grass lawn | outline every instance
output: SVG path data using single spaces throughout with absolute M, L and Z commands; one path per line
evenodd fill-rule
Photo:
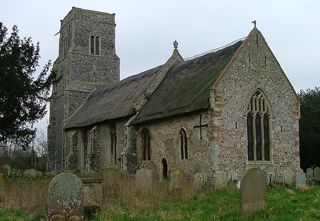
M 286 221 L 312 221 L 320 220 L 320 186 L 311 186 L 307 189 L 298 189 L 294 187 L 288 187 L 280 186 L 268 187 L 267 198 L 267 207 L 262 211 L 247 217 L 240 216 L 240 193 L 233 185 L 228 188 L 223 190 L 213 191 L 209 191 L 198 195 L 189 199 L 174 199 L 169 200 L 159 199 L 148 199 L 144 200 L 139 198 L 139 204 L 136 202 L 126 202 L 123 200 L 112 199 L 109 206 L 105 209 L 93 220 L 98 221 L 106 220 L 123 221 L 129 220 L 133 221 L 156 220 L 190 220 L 243 221 L 273 220 Z M 46 220 L 46 216 L 37 214 L 33 215 L 18 209 L 0 209 L 0 221 L 18 221 L 26 220 L 35 221 Z
M 157 200 L 146 209 L 123 208 L 123 211 L 106 213 L 101 215 L 94 220 L 98 221 L 107 220 L 124 221 L 129 220 L 133 221 L 156 220 L 191 220 L 240 221 L 274 220 L 281 221 L 312 221 L 320 220 L 320 186 L 312 186 L 307 190 L 300 190 L 294 187 L 274 186 L 276 187 L 268 187 L 267 200 L 267 206 L 265 210 L 250 216 L 244 217 L 240 215 L 240 192 L 233 187 L 227 189 L 216 191 L 210 191 L 187 200 L 162 201 Z

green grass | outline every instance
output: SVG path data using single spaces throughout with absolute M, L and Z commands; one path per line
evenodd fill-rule
M 20 209 L 0 209 L 0 221 L 46 221 L 46 216 L 42 214 L 29 214 L 25 211 Z
M 199 195 L 189 200 L 161 201 L 156 202 L 151 208 L 135 211 L 129 208 L 125 208 L 120 212 L 114 212 L 102 214 L 95 219 L 97 221 L 108 220 L 121 221 L 168 220 L 179 220 L 184 221 L 188 220 L 203 221 L 211 220 L 218 221 L 256 221 L 261 220 L 292 221 L 312 221 L 320 220 L 320 186 L 312 186 L 305 192 L 294 187 L 289 187 L 277 186 L 268 188 L 267 205 L 264 210 L 253 215 L 244 217 L 240 213 L 240 192 L 233 187 L 224 190 L 214 191 L 210 191 L 204 194 Z
M 132 221 L 163 220 L 167 221 L 171 220 L 192 221 L 207 221 L 211 220 L 218 221 L 257 221 L 261 220 L 292 221 L 313 221 L 320 220 L 320 186 L 311 186 L 307 189 L 301 190 L 294 187 L 288 187 L 280 186 L 268 187 L 266 208 L 262 211 L 246 217 L 240 214 L 240 193 L 233 185 L 227 189 L 212 191 L 208 191 L 188 199 L 172 199 L 168 200 L 162 199 L 149 199 L 126 202 L 122 200 L 111 199 L 109 203 L 113 205 L 107 208 L 93 220 L 96 221 L 108 220 L 119 221 Z M 35 221 L 46 220 L 45 215 L 39 215 L 29 214 L 23 210 L 15 209 L 8 210 L 0 208 L 0 221 L 18 221 L 22 220 Z

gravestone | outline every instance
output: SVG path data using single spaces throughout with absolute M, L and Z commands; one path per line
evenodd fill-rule
M 307 168 L 306 172 L 307 178 L 308 179 L 313 177 L 314 175 L 314 173 L 313 168 Z
M 241 182 L 240 192 L 241 196 L 241 213 L 244 215 L 249 215 L 253 213 L 261 210 L 264 209 L 265 205 L 266 195 L 266 188 L 267 186 L 266 177 L 265 173 L 261 170 L 257 168 L 251 168 L 253 169 L 249 169 L 242 179 Z
M 294 182 L 294 172 L 291 170 L 286 170 L 283 174 L 283 184 L 290 185 L 292 185 Z
M 1 166 L 0 169 L 0 173 L 1 173 L 5 176 L 3 177 L 7 177 L 11 176 L 11 166 L 6 164 L 6 165 Z
M 37 177 L 37 171 L 34 169 L 26 169 L 23 173 L 23 175 L 24 177 L 33 178 Z
M 237 171 L 231 170 L 232 171 L 228 171 L 227 176 L 229 181 L 237 181 L 238 180 L 238 176 Z
M 181 172 L 180 171 L 180 170 L 175 169 L 177 170 L 173 170 L 170 174 L 170 178 L 169 189 L 170 191 L 181 188 L 182 181 L 183 177 Z
M 306 183 L 306 174 L 301 170 L 302 171 L 298 171 L 296 174 L 296 186 L 298 187 L 302 185 L 305 185 Z
M 4 201 L 4 192 L 5 194 L 4 185 L 4 176 L 1 172 L 0 174 L 0 202 Z
M 222 172 L 223 173 L 220 173 L 216 175 L 214 183 L 215 189 L 220 189 L 226 187 L 228 183 L 228 178 L 226 173 Z
M 83 185 L 80 178 L 73 174 L 67 173 L 61 173 L 52 179 L 49 185 L 48 196 L 48 221 L 58 221 L 62 220 L 69 221 L 73 220 L 74 221 L 84 221 L 83 214 L 84 211 L 83 206 L 83 200 L 84 196 Z
M 273 172 L 267 174 L 267 183 L 268 185 L 274 183 L 276 179 L 276 177 L 275 173 L 271 173 Z
M 195 190 L 199 190 L 206 187 L 207 183 L 208 183 L 207 174 L 201 173 L 196 173 L 193 178 L 193 187 Z
M 153 183 L 154 179 L 153 172 L 151 169 L 143 168 L 139 170 L 138 170 L 135 175 L 135 183 L 136 189 L 142 192 L 146 192 L 151 191 L 153 187 Z
M 315 167 L 314 170 L 314 178 L 316 181 L 320 181 L 320 167 Z
M 100 208 L 103 198 L 103 190 L 102 179 L 92 177 L 94 178 L 83 178 L 81 179 L 83 184 L 84 194 L 83 204 L 84 208 L 89 207 L 91 207 Z

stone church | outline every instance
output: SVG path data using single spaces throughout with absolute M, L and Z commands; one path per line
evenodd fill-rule
M 238 178 L 247 168 L 258 167 L 275 177 L 283 175 L 286 171 L 296 172 L 300 169 L 299 148 L 299 101 L 295 91 L 261 33 L 255 26 L 246 37 L 216 50 L 186 60 L 179 54 L 177 41 L 175 42 L 172 54 L 165 63 L 151 69 L 124 79 L 120 80 L 119 58 L 116 54 L 115 45 L 115 15 L 77 8 L 73 8 L 61 22 L 59 55 L 54 64 L 54 69 L 62 79 L 54 85 L 50 105 L 50 120 L 48 128 L 49 170 L 60 170 L 101 171 L 109 169 L 115 169 L 123 173 L 134 174 L 143 168 L 151 169 L 159 180 L 169 179 L 172 171 L 179 170 L 184 176 L 193 176 L 199 172 L 212 180 L 221 175 Z

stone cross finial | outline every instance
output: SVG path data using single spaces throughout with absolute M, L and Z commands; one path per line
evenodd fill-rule
M 173 43 L 174 49 L 176 49 L 177 51 L 178 47 L 178 42 L 175 40 Z
M 252 24 L 253 22 L 255 29 L 256 27 L 256 20 L 252 21 Z

